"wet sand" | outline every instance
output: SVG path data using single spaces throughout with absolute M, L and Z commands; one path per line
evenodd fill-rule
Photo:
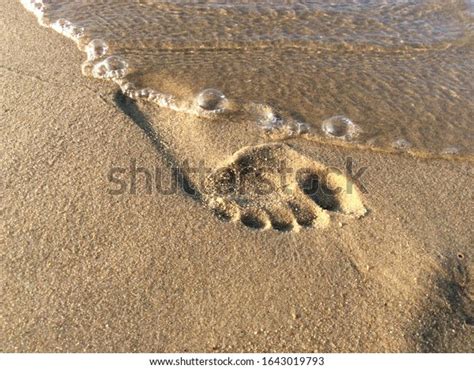
M 296 151 L 324 165 L 343 168 L 349 156 L 353 161 L 354 172 L 368 167 L 361 179 L 368 193 L 360 194 L 368 213 L 359 219 L 333 213 L 328 227 L 302 229 L 298 232 L 281 232 L 274 230 L 251 230 L 238 222 L 224 222 L 213 215 L 205 205 L 181 191 L 168 196 L 155 191 L 150 196 L 140 186 L 135 194 L 111 195 L 108 174 L 112 167 L 129 167 L 132 158 L 142 167 L 167 171 L 167 145 L 157 146 L 135 119 L 118 106 L 114 84 L 85 78 L 78 68 L 84 56 L 72 43 L 51 30 L 43 28 L 16 2 L 6 4 L 1 24 L 0 81 L 1 85 L 2 207 L 0 348 L 1 352 L 193 352 L 259 352 L 393 352 L 474 351 L 474 280 L 472 215 L 474 166 L 472 162 L 417 159 L 404 155 L 353 150 L 296 139 L 286 143 Z M 239 146 L 231 127 L 222 134 L 223 151 L 235 152 L 231 144 Z M 166 126 L 166 120 L 181 118 L 164 113 L 155 115 L 155 126 Z M 196 148 L 190 142 L 188 156 Z

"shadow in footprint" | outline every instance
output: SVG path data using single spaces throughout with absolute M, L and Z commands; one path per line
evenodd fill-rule
M 177 187 L 183 190 L 188 195 L 198 200 L 201 200 L 201 195 L 185 172 L 181 168 L 176 159 L 162 143 L 160 137 L 141 110 L 140 110 L 135 101 L 118 91 L 114 96 L 113 100 L 117 107 L 135 123 L 140 128 L 141 128 L 155 148 L 165 159 L 173 172 L 173 178 Z
M 263 229 L 266 225 L 264 220 L 263 220 L 255 214 L 249 214 L 243 214 L 241 218 L 241 222 L 246 226 L 253 229 Z
M 303 192 L 307 195 L 318 205 L 325 210 L 334 211 L 338 210 L 337 190 L 333 190 L 328 187 L 320 178 L 316 173 L 309 171 L 305 171 L 304 173 L 300 173 L 297 179 L 299 185 Z

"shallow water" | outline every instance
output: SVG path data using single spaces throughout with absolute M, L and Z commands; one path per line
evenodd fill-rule
M 403 1 L 399 0 L 289 1 L 237 1 L 75 0 L 22 0 L 23 5 L 35 13 L 43 25 L 51 27 L 72 39 L 86 52 L 88 60 L 83 65 L 83 74 L 115 80 L 131 96 L 153 100 L 160 105 L 198 115 L 218 115 L 222 112 L 242 109 L 253 113 L 257 124 L 268 131 L 285 129 L 288 134 L 305 133 L 324 139 L 389 148 L 455 155 L 472 155 L 474 151 L 473 141 L 474 93 L 474 2 L 465 0 Z M 219 109 L 202 109 L 195 97 L 205 88 L 214 88 L 223 92 L 226 100 L 215 104 Z M 347 128 L 339 126 L 345 122 L 350 122 Z

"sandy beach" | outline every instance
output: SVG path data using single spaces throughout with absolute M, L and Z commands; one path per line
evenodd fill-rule
M 80 66 L 85 56 L 71 41 L 39 24 L 18 2 L 4 2 L 1 17 L 0 89 L 2 192 L 0 252 L 1 257 L 0 352 L 472 352 L 474 347 L 473 160 L 420 159 L 403 153 L 392 154 L 322 144 L 299 138 L 285 141 L 285 149 L 323 166 L 345 169 L 351 160 L 354 175 L 362 169 L 360 200 L 367 214 L 359 217 L 332 211 L 325 227 L 302 228 L 297 232 L 251 229 L 238 221 L 223 221 L 199 200 L 183 191 L 147 193 L 143 175 L 138 175 L 135 195 L 128 188 L 119 195 L 110 192 L 118 187 L 109 178 L 111 168 L 123 168 L 125 179 L 133 163 L 152 172 L 170 173 L 170 152 L 180 161 L 204 159 L 212 168 L 219 165 L 245 145 L 262 145 L 261 137 L 249 143 L 244 130 L 236 136 L 234 125 L 213 134 L 212 122 L 199 125 L 174 112 L 154 109 L 152 127 L 163 130 L 162 140 L 153 139 L 134 114 L 135 103 L 119 96 L 116 84 L 83 77 Z M 214 155 L 203 149 L 218 141 L 221 150 Z

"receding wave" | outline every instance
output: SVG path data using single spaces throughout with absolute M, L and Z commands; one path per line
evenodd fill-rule
M 132 98 L 150 100 L 161 106 L 183 112 L 213 118 L 241 110 L 250 113 L 263 130 L 278 137 L 302 134 L 333 142 L 398 150 L 422 151 L 450 155 L 472 155 L 474 134 L 472 125 L 474 86 L 474 52 L 473 5 L 471 1 L 345 0 L 334 4 L 324 1 L 202 1 L 106 0 L 97 1 L 21 0 L 24 6 L 35 14 L 41 24 L 52 28 L 73 40 L 88 56 L 81 69 L 85 75 L 113 80 Z

